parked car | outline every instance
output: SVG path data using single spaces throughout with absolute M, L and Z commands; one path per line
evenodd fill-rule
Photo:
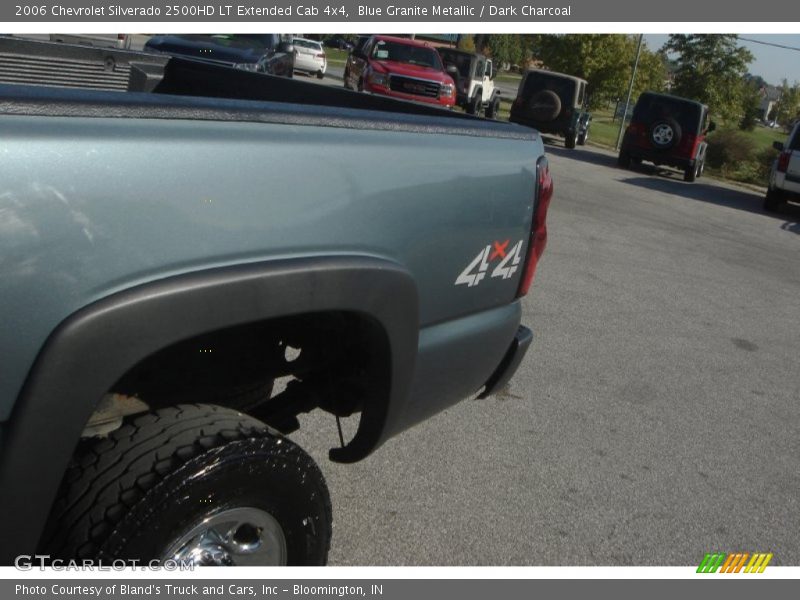
M 648 91 L 640 95 L 634 108 L 632 119 L 625 132 L 618 158 L 618 165 L 623 168 L 630 168 L 632 164 L 639 164 L 642 160 L 651 162 L 657 166 L 665 165 L 683 170 L 685 181 L 692 182 L 703 174 L 707 147 L 706 135 L 715 129 L 715 122 L 709 122 L 709 110 L 706 105 L 691 99 Z
M 19 555 L 45 554 L 54 559 L 141 560 L 173 558 L 205 565 L 325 564 L 330 543 L 332 511 L 325 479 L 312 458 L 287 437 L 302 425 L 297 416 L 317 409 L 331 414 L 331 460 L 345 464 L 362 460 L 389 439 L 468 397 L 492 395 L 508 383 L 530 345 L 532 333 L 521 324 L 522 306 L 547 240 L 546 214 L 554 188 L 540 135 L 514 124 L 484 120 L 432 106 L 236 69 L 192 58 L 0 38 L 0 182 L 0 312 L 8 326 L 0 329 L 0 565 L 11 565 Z M 63 78 L 39 81 L 40 74 L 58 70 L 66 51 L 73 60 L 73 77 L 88 72 L 95 90 L 62 89 Z M 333 419 L 352 415 L 357 426 L 352 435 L 336 437 Z M 33 67 L 25 72 L 2 69 L 16 58 Z M 309 156 L 320 176 L 309 176 Z M 277 377 L 291 382 L 273 391 Z
M 588 136 L 588 129 L 591 119 L 587 117 L 585 108 L 587 81 L 567 74 L 538 69 L 529 69 L 524 74 L 518 88 L 517 96 L 512 105 L 509 121 L 532 127 L 543 133 L 557 134 L 564 137 L 566 148 L 575 148 L 579 143 L 582 127 L 584 141 Z
M 346 39 L 340 36 L 335 36 L 327 38 L 323 42 L 325 46 L 342 50 L 351 50 L 354 46 L 354 44 Z
M 494 87 L 494 79 L 496 75 L 496 70 L 491 60 L 484 55 L 466 52 L 451 48 L 439 48 L 438 51 L 447 72 L 454 80 L 456 88 L 456 104 L 470 114 L 477 115 L 482 111 L 487 118 L 497 118 L 500 106 L 500 92 Z
M 780 151 L 778 158 L 774 161 L 770 173 L 768 189 L 764 201 L 764 210 L 775 211 L 786 201 L 800 202 L 800 121 L 794 125 L 785 144 L 779 141 L 773 142 L 773 147 Z
M 165 53 L 176 56 L 183 56 L 230 65 L 241 69 L 266 73 L 279 76 L 292 77 L 294 66 L 294 50 L 289 39 L 285 40 L 278 34 L 180 34 L 176 35 L 158 35 L 150 38 L 145 45 L 145 51 Z
M 344 84 L 346 88 L 403 99 L 449 107 L 453 106 L 456 100 L 455 85 L 451 76 L 446 73 L 440 57 L 436 49 L 423 42 L 405 38 L 378 35 L 370 37 L 362 46 L 356 46 L 348 57 L 344 72 Z
M 317 78 L 322 79 L 325 74 L 327 66 L 327 59 L 321 42 L 302 38 L 293 38 L 292 42 L 295 51 L 294 62 L 294 70 L 316 75 Z

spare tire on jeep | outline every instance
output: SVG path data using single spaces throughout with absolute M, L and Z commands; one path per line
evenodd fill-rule
M 562 105 L 561 100 L 556 92 L 549 90 L 542 90 L 533 95 L 530 101 L 530 112 L 532 117 L 538 121 L 547 122 L 555 120 L 561 112 Z
M 682 131 L 680 126 L 676 120 L 670 117 L 655 120 L 650 126 L 648 130 L 649 139 L 657 149 L 662 150 L 668 149 L 676 145 L 680 142 L 682 135 Z

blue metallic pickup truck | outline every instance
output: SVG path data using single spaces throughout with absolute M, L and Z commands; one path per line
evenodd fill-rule
M 318 409 L 339 417 L 358 415 L 358 431 L 330 450 L 330 460 L 348 463 L 363 459 L 386 440 L 467 396 L 487 396 L 508 383 L 529 345 L 532 333 L 521 324 L 521 299 L 528 291 L 546 240 L 545 218 L 553 187 L 540 136 L 534 130 L 435 108 L 183 58 L 121 50 L 71 46 L 0 37 L 0 464 L 0 557 L 4 565 L 38 553 L 52 560 L 187 561 L 196 564 L 325 564 L 331 537 L 331 502 L 322 474 L 308 455 L 285 436 L 299 427 L 298 414 Z

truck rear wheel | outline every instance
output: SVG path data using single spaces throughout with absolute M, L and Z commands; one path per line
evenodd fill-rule
M 178 560 L 204 565 L 325 565 L 331 537 L 331 505 L 325 480 L 315 463 L 303 450 L 259 421 L 232 410 L 211 405 L 180 405 L 132 417 L 106 438 L 94 438 L 81 443 L 66 474 L 45 531 L 43 550 L 54 558 L 152 561 Z
M 779 191 L 771 188 L 770 187 L 767 192 L 763 204 L 763 209 L 769 212 L 774 212 L 778 210 L 780 206 L 784 203 L 784 199 Z

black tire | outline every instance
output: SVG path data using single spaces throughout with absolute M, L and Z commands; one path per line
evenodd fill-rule
M 359 79 L 357 86 L 357 91 L 360 92 L 364 92 L 364 82 L 363 77 Z
M 782 195 L 779 191 L 771 188 L 769 188 L 767 192 L 763 202 L 763 206 L 764 210 L 770 212 L 774 212 L 778 211 L 780 207 L 784 202 Z
M 488 119 L 498 119 L 500 110 L 500 99 L 497 95 L 488 104 L 485 110 L 485 117 Z
M 699 167 L 699 163 L 685 168 L 684 173 L 684 181 L 689 182 L 695 182 L 698 175 Z
M 630 155 L 627 150 L 623 147 L 620 151 L 618 157 L 618 166 L 623 169 L 630 169 L 632 161 Z
M 565 147 L 569 149 L 573 149 L 576 147 L 578 138 L 577 132 L 573 131 L 567 131 L 565 137 Z
M 529 105 L 529 111 L 534 120 L 545 122 L 550 122 L 556 119 L 561 112 L 562 104 L 558 94 L 550 90 L 542 90 L 532 96 Z
M 577 144 L 582 146 L 585 145 L 588 140 L 589 133 L 587 132 L 580 134 L 577 139 Z
M 474 94 L 467 107 L 467 111 L 469 114 L 477 116 L 480 113 L 482 105 L 482 89 L 477 89 Z
M 655 148 L 659 150 L 666 150 L 678 144 L 682 137 L 682 131 L 678 122 L 671 118 L 665 118 L 654 121 L 650 126 L 648 130 L 648 138 Z
M 320 70 L 321 71 L 317 71 L 316 76 L 320 80 L 324 78 L 324 73 Z
M 209 405 L 180 405 L 126 419 L 122 427 L 105 438 L 95 438 L 81 443 L 64 478 L 43 536 L 43 550 L 54 558 L 73 559 L 93 558 L 105 561 L 120 559 L 146 561 L 165 558 L 165 552 L 189 531 L 215 515 L 250 509 L 269 514 L 277 523 L 286 543 L 283 560 L 292 565 L 325 565 L 331 538 L 331 505 L 325 480 L 313 460 L 300 448 L 255 419 L 228 409 Z

